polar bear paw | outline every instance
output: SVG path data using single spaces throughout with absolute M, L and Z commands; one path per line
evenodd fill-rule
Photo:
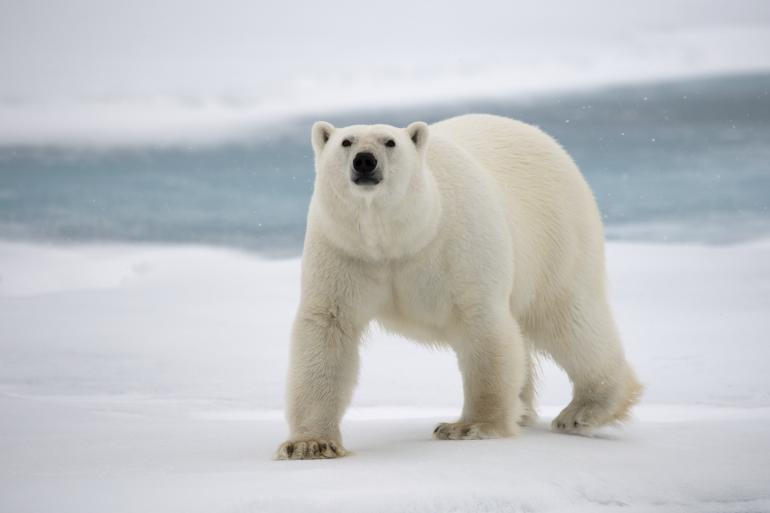
M 527 409 L 518 420 L 518 425 L 524 427 L 530 427 L 536 425 L 538 420 L 538 416 L 537 412 L 533 409 Z
M 348 453 L 342 446 L 342 445 L 330 440 L 318 439 L 308 439 L 306 440 L 291 440 L 284 443 L 278 448 L 275 458 L 281 460 L 326 459 L 341 457 Z
M 433 434 L 434 438 L 441 440 L 469 440 L 490 439 L 511 436 L 515 434 L 515 430 L 502 424 L 485 422 L 456 422 L 454 423 L 440 423 L 434 430 Z
M 607 419 L 612 416 L 608 414 L 606 407 L 597 403 L 570 404 L 554 419 L 551 426 L 554 431 L 571 434 L 583 435 L 585 436 L 590 435 L 597 428 L 602 425 L 607 423 Z

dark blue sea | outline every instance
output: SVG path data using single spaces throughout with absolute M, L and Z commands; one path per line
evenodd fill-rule
M 414 120 L 432 121 L 467 112 L 487 112 L 510 116 L 539 126 L 555 137 L 571 153 L 592 186 L 604 216 L 608 238 L 656 242 L 731 243 L 770 236 L 770 75 L 755 74 L 632 85 L 535 97 L 458 103 L 362 112 L 326 119 L 337 125 L 383 122 L 403 126 Z M 300 253 L 307 209 L 312 190 L 313 164 L 308 132 L 314 119 L 292 119 L 271 134 L 255 133 L 251 141 L 223 145 L 180 148 L 149 147 L 124 149 L 0 147 L 0 237 L 4 239 L 58 243 L 125 242 L 201 244 L 236 247 L 275 257 Z

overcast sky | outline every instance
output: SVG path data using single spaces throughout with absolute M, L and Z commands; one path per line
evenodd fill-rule
M 553 1 L 523 2 L 476 0 L 464 2 L 418 2 L 413 0 L 270 2 L 247 0 L 204 2 L 180 1 L 0 1 L 0 116 L 0 142 L 9 138 L 9 119 L 16 121 L 15 133 L 46 132 L 41 125 L 54 112 L 69 123 L 71 115 L 82 115 L 84 125 L 105 123 L 111 113 L 97 112 L 107 101 L 117 120 L 147 105 L 157 116 L 194 106 L 210 120 L 245 115 L 262 119 L 295 113 L 473 96 L 506 95 L 634 80 L 770 68 L 770 2 L 764 0 L 742 1 Z

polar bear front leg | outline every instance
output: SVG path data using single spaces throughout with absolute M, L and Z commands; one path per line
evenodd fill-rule
M 345 455 L 339 425 L 346 408 L 350 402 L 357 376 L 359 359 L 358 348 L 361 331 L 345 320 L 343 316 L 331 309 L 300 308 L 293 329 L 287 396 L 287 417 L 290 428 L 290 438 L 278 448 L 276 459 L 310 459 L 333 458 Z
M 501 312 L 496 318 L 474 319 L 467 323 L 465 337 L 455 345 L 460 370 L 462 375 L 464 392 L 464 405 L 461 418 L 456 422 L 439 424 L 434 431 L 435 438 L 445 440 L 498 438 L 516 435 L 518 431 L 517 421 L 521 415 L 520 395 L 526 375 L 526 366 L 524 342 L 517 324 L 507 312 Z

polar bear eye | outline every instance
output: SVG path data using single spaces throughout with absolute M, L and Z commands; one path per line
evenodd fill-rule
M 386 146 L 391 148 L 396 146 L 396 144 L 394 140 L 390 139 L 385 143 L 385 147 Z
M 347 147 L 351 146 L 352 143 L 351 142 L 349 139 L 346 139 L 342 141 L 342 145 L 343 147 Z

